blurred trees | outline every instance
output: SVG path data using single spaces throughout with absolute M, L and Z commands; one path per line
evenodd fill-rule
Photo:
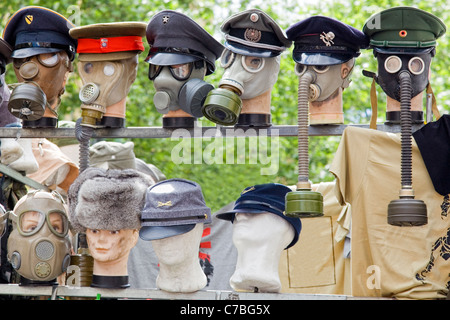
M 411 1 L 379 0 L 356 1 L 342 0 L 303 1 L 289 0 L 256 1 L 248 0 L 196 0 L 110 0 L 106 1 L 90 0 L 28 0 L 10 0 L 0 3 L 1 21 L 1 32 L 11 15 L 23 6 L 38 5 L 52 9 L 67 17 L 78 26 L 104 22 L 135 21 L 148 22 L 153 15 L 163 9 L 179 10 L 194 19 L 219 41 L 224 42 L 219 26 L 230 15 L 251 8 L 258 8 L 266 12 L 285 30 L 291 25 L 312 15 L 323 15 L 333 17 L 361 30 L 366 20 L 373 14 L 390 7 L 403 5 L 414 6 L 439 16 L 448 26 L 450 10 L 446 0 Z M 159 167 L 169 179 L 177 177 L 193 180 L 201 184 L 207 203 L 214 211 L 238 197 L 242 189 L 253 184 L 275 182 L 292 185 L 297 181 L 297 137 L 279 137 L 278 142 L 278 170 L 272 175 L 261 175 L 261 163 L 252 164 L 249 157 L 251 138 L 236 138 L 234 145 L 234 164 L 203 163 L 197 164 L 175 164 L 171 158 L 171 152 L 181 141 L 169 139 L 134 139 L 136 156 Z M 127 127 L 162 126 L 162 117 L 153 106 L 154 87 L 147 77 L 148 67 L 144 60 L 148 51 L 148 45 L 144 39 L 146 50 L 139 57 L 140 64 L 137 78 L 128 96 L 126 122 Z M 350 87 L 344 91 L 344 111 L 346 124 L 370 122 L 370 95 L 371 79 L 361 76 L 364 69 L 376 72 L 377 66 L 371 50 L 365 50 L 357 60 Z M 291 46 L 282 56 L 280 73 L 272 93 L 272 124 L 295 125 L 297 120 L 297 90 L 298 80 L 294 72 Z M 447 34 L 438 40 L 437 56 L 433 59 L 431 81 L 441 114 L 450 112 L 449 58 L 450 50 Z M 331 181 L 334 177 L 327 171 L 341 137 L 310 137 L 310 177 L 312 182 Z M 80 115 L 78 92 L 82 85 L 76 67 L 68 82 L 60 110 L 60 120 L 76 120 Z M 378 86 L 378 121 L 383 122 L 385 118 L 385 96 Z M 217 86 L 222 73 L 218 62 L 216 72 L 204 79 Z M 246 155 L 236 155 L 238 139 L 246 139 Z M 7 82 L 13 84 L 16 80 L 10 64 L 7 69 Z M 202 126 L 216 126 L 202 117 L 199 121 Z M 212 141 L 202 141 L 202 150 L 206 150 Z M 224 154 L 223 163 L 227 162 L 231 150 Z

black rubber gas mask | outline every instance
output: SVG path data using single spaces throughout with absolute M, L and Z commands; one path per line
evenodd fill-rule
M 376 80 L 379 85 L 388 96 L 397 101 L 400 101 L 400 83 L 398 74 L 404 70 L 410 73 L 411 77 L 412 98 L 413 98 L 426 89 L 429 81 L 428 77 L 432 56 L 430 53 L 420 54 L 393 54 L 377 53 L 378 66 L 378 76 Z

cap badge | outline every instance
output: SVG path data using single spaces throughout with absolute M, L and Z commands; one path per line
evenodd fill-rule
M 26 15 L 25 18 L 26 23 L 29 25 L 31 24 L 33 20 L 33 16 L 31 15 Z
M 172 202 L 170 201 L 164 202 L 166 203 L 158 201 L 158 203 L 157 207 L 168 206 L 172 206 Z
M 165 24 L 169 22 L 169 16 L 168 15 L 164 15 L 162 18 L 163 25 L 164 24 Z
M 255 188 L 254 186 L 251 187 L 242 191 L 241 194 L 241 195 L 251 191 L 256 189 Z
M 252 42 L 259 42 L 261 38 L 261 31 L 251 28 L 247 28 L 244 35 L 245 40 Z
M 406 30 L 402 30 L 399 32 L 399 36 L 403 38 L 407 36 L 407 31 Z
M 106 38 L 101 38 L 100 43 L 101 48 L 107 48 L 108 44 L 108 39 Z
M 326 46 L 332 46 L 330 45 L 334 44 L 333 39 L 335 38 L 335 34 L 331 31 L 327 33 L 323 32 L 322 33 L 320 36 L 320 39 L 324 42 Z
M 256 13 L 252 13 L 250 16 L 250 20 L 255 23 L 259 20 L 259 15 Z

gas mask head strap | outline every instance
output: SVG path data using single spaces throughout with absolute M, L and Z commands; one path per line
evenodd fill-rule
M 371 113 L 370 128 L 376 130 L 377 128 L 377 123 L 376 125 L 377 117 L 377 102 L 376 81 L 376 77 L 377 77 L 375 73 L 369 71 L 363 70 L 363 74 L 364 76 L 372 78 L 371 91 L 370 90 L 371 109 Z

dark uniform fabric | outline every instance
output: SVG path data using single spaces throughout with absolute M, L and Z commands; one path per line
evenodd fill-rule
M 417 144 L 434 187 L 438 193 L 444 196 L 450 194 L 450 115 L 443 115 L 439 120 L 429 123 L 412 134 Z

